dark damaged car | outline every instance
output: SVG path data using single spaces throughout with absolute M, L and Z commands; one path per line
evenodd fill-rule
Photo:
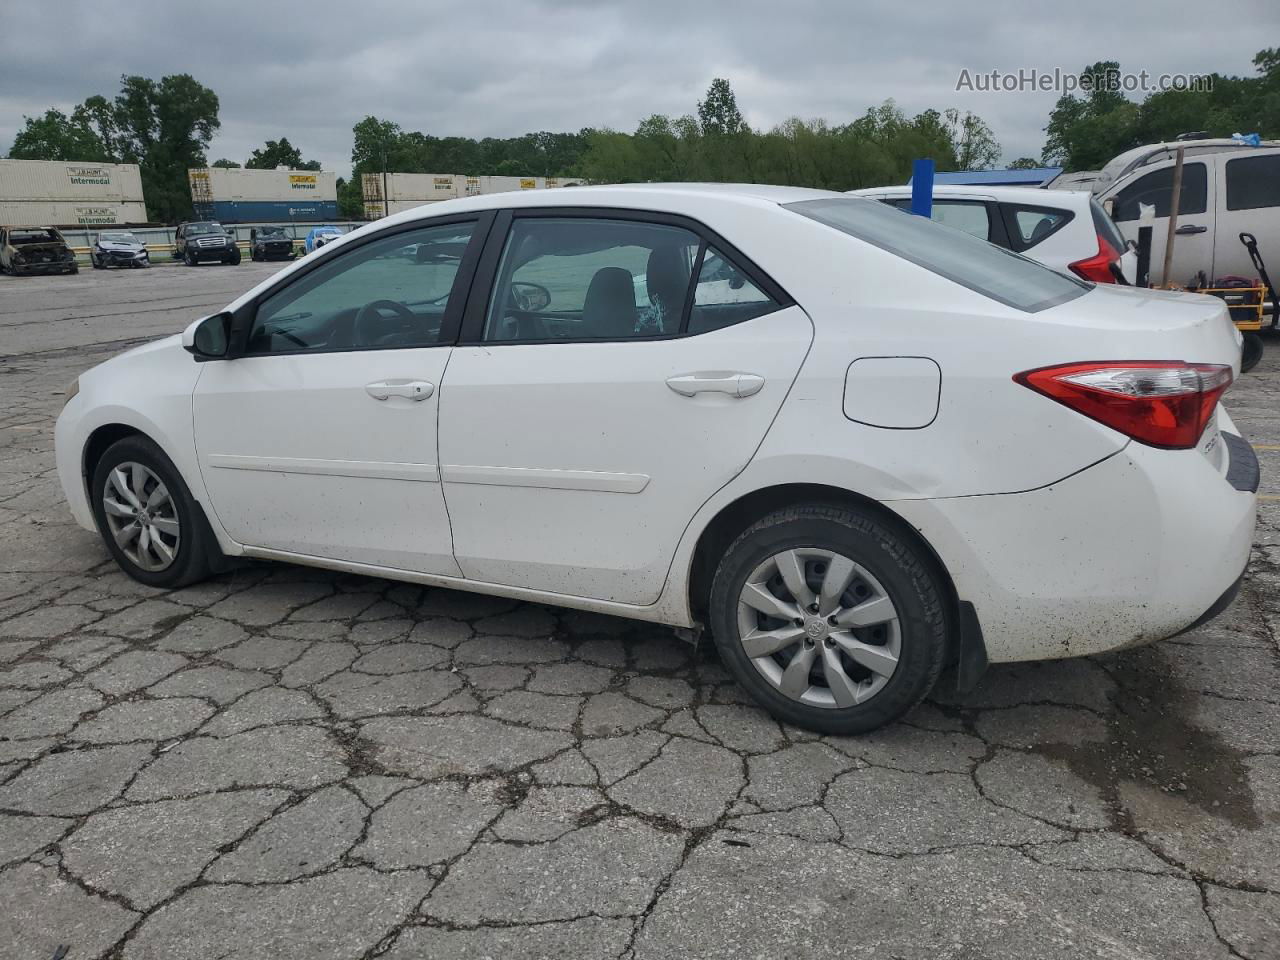
M 291 259 L 295 257 L 294 243 L 282 226 L 265 226 L 250 229 L 250 251 L 252 260 L 261 261 Z
M 63 272 L 68 273 L 78 273 L 78 265 L 74 253 L 56 228 L 42 226 L 0 226 L 0 271 L 14 275 Z
M 100 232 L 90 253 L 91 264 L 95 270 L 109 267 L 150 267 L 149 254 L 145 243 L 129 231 Z

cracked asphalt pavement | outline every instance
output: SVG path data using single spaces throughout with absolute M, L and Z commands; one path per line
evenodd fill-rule
M 896 727 L 860 739 L 823 737 L 780 725 L 748 703 L 705 644 L 695 651 L 662 628 L 527 604 L 288 566 L 247 565 L 207 583 L 165 594 L 124 578 L 95 537 L 70 523 L 55 475 L 51 434 L 65 385 L 80 371 L 137 341 L 176 331 L 276 269 L 248 264 L 0 280 L 0 956 L 44 960 L 65 944 L 68 960 L 294 957 L 503 958 L 1169 958 L 1280 958 L 1280 446 L 1280 338 L 1226 399 L 1243 432 L 1261 448 L 1264 496 L 1252 567 L 1240 598 L 1218 621 L 1182 637 L 1108 657 L 992 668 L 976 691 L 959 697 L 944 688 Z

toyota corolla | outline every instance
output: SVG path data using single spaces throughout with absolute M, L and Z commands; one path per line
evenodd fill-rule
M 1214 615 L 1230 602 L 1248 559 L 1255 519 L 1257 460 L 1219 402 L 1240 367 L 1240 341 L 1220 300 L 1092 284 L 874 201 L 796 188 L 684 185 L 535 191 L 446 201 L 378 221 L 297 262 L 181 334 L 125 353 L 79 376 L 56 426 L 57 466 L 73 514 L 137 581 L 168 589 L 195 582 L 238 556 L 291 562 L 562 605 L 710 632 L 726 665 L 759 702 L 781 719 L 827 732 L 863 732 L 899 717 L 926 695 L 948 663 L 971 685 L 987 663 L 1087 655 L 1168 637 Z

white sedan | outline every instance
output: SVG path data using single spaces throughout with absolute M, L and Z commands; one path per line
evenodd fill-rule
M 1254 527 L 1257 460 L 1218 401 L 1239 369 L 1240 343 L 1221 300 L 1088 284 L 958 232 L 861 198 L 794 188 L 683 185 L 590 188 L 459 198 L 377 221 L 290 266 L 182 334 L 129 351 L 81 375 L 56 425 L 57 467 L 72 511 L 137 581 L 168 589 L 197 581 L 235 557 L 265 558 L 562 605 L 711 632 L 725 664 L 765 708 L 784 720 L 826 732 L 863 732 L 899 717 L 926 695 L 948 662 L 968 686 L 988 663 L 1092 654 L 1172 635 L 1226 607 L 1246 566 Z

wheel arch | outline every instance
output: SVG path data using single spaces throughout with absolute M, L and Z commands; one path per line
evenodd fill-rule
M 144 431 L 135 426 L 117 422 L 111 422 L 99 426 L 92 430 L 86 439 L 81 455 L 81 475 L 87 489 L 98 463 L 105 452 L 115 443 L 130 436 L 141 436 L 156 443 L 155 438 L 150 436 Z
M 687 601 L 695 622 L 706 623 L 712 581 L 720 557 L 737 536 L 753 523 L 777 509 L 808 502 L 834 503 L 858 508 L 872 514 L 920 548 L 942 585 L 948 633 L 954 644 L 960 619 L 960 599 L 949 571 L 936 551 L 918 529 L 878 501 L 841 487 L 817 483 L 787 483 L 762 487 L 744 494 L 720 509 L 699 534 L 690 562 Z

